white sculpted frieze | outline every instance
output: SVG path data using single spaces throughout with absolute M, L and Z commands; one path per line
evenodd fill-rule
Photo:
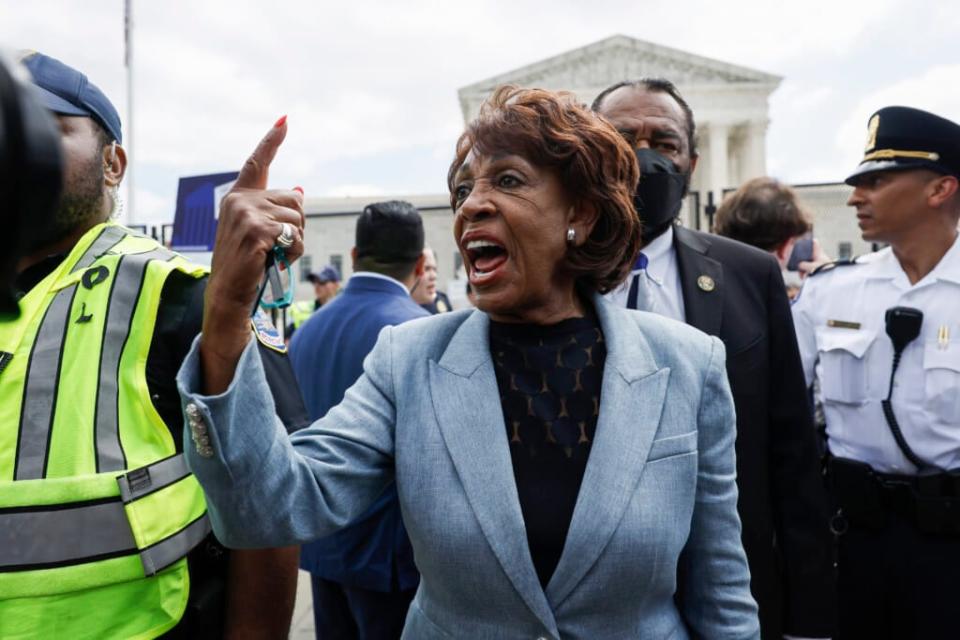
M 497 85 L 509 82 L 523 86 L 535 86 L 553 89 L 574 89 L 590 87 L 604 87 L 627 78 L 664 77 L 680 86 L 721 84 L 765 84 L 779 81 L 776 77 L 745 69 L 738 73 L 738 68 L 722 63 L 716 63 L 670 50 L 658 52 L 657 47 L 611 43 L 605 48 L 589 47 L 571 52 L 491 79 L 484 83 L 465 88 L 464 95 L 485 95 Z

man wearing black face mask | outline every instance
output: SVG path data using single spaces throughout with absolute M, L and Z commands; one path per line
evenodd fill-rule
M 644 226 L 642 251 L 637 260 L 632 278 L 609 296 L 626 306 L 659 313 L 687 323 L 723 340 L 727 353 L 727 371 L 736 406 L 738 436 L 736 446 L 742 536 L 751 571 L 751 590 L 759 605 L 763 639 L 826 638 L 834 633 L 835 597 L 827 503 L 819 473 L 814 428 L 790 312 L 778 263 L 769 254 L 735 241 L 675 225 L 698 158 L 695 147 L 695 125 L 692 112 L 673 84 L 660 78 L 619 83 L 601 92 L 592 108 L 609 120 L 635 149 L 642 174 L 634 201 Z

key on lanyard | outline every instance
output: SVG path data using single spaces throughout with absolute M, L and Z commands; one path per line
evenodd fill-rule
M 265 264 L 265 271 L 256 301 L 251 312 L 251 317 L 255 316 L 259 306 L 269 309 L 288 307 L 293 301 L 293 284 L 290 269 L 290 265 L 286 258 L 285 250 L 276 245 L 268 255 Z M 281 265 L 286 272 L 289 280 L 285 291 L 280 271 Z M 269 283 L 271 293 L 270 300 L 264 301 L 263 298 Z

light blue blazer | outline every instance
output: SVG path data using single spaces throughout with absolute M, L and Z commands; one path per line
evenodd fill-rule
M 488 317 L 479 311 L 442 314 L 385 329 L 364 364 L 364 373 L 340 404 L 310 428 L 289 436 L 276 418 L 256 348 L 247 346 L 228 391 L 218 396 L 203 396 L 196 342 L 177 379 L 185 409 L 196 416 L 186 438 L 204 422 L 214 455 L 205 458 L 188 446 L 188 462 L 205 489 L 215 533 L 228 547 L 272 547 L 314 540 L 354 520 L 393 478 L 422 580 L 407 617 L 403 638 L 708 639 L 760 638 L 757 611 L 749 590 L 749 573 L 740 538 L 735 477 L 733 405 L 724 370 L 723 343 L 685 325 L 658 316 L 616 307 L 596 297 L 594 301 L 608 348 L 596 434 L 562 555 L 546 590 L 541 588 L 528 548 L 488 340 Z

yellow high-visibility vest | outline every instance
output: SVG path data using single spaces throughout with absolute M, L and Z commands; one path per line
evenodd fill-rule
M 84 235 L 61 265 L 20 299 L 21 317 L 0 324 L 0 638 L 153 638 L 172 628 L 183 615 L 190 590 L 186 556 L 210 531 L 203 494 L 150 399 L 145 370 L 164 281 L 176 270 L 198 278 L 206 271 L 148 239 L 115 224 L 100 224 Z
M 289 311 L 291 323 L 295 329 L 299 328 L 307 319 L 309 319 L 316 310 L 316 304 L 314 300 L 298 301 L 290 306 Z

